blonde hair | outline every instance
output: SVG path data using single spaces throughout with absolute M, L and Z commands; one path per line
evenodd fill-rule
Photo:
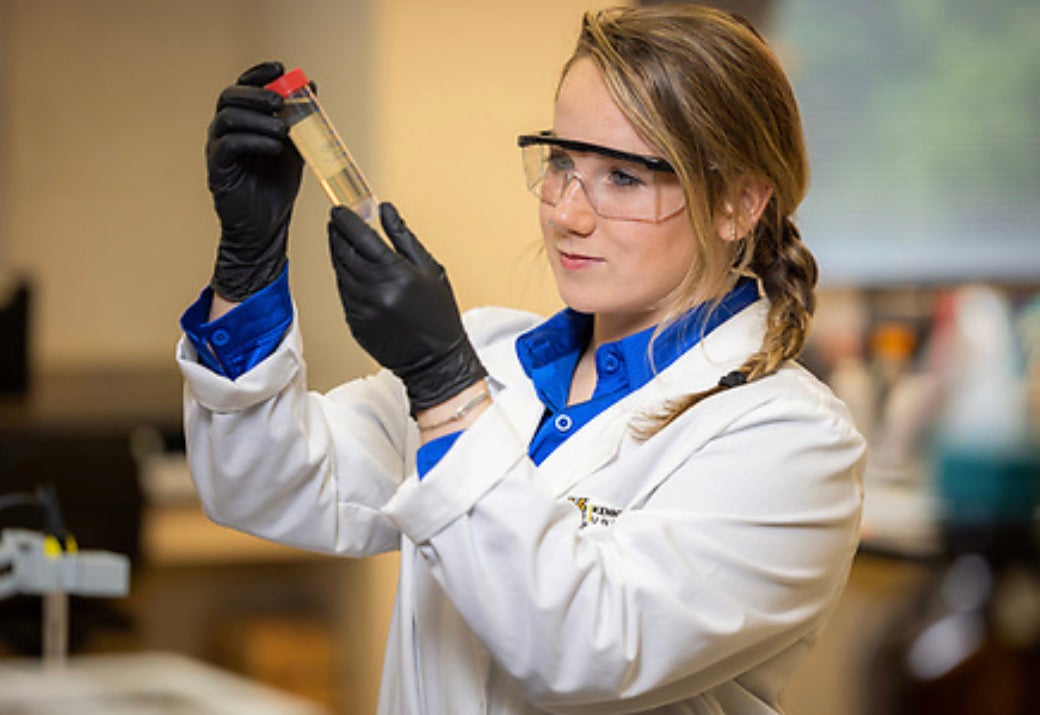
M 807 191 L 809 171 L 799 113 L 792 90 L 777 59 L 762 38 L 744 18 L 710 8 L 685 4 L 635 8 L 617 8 L 585 13 L 576 49 L 562 71 L 561 79 L 575 62 L 588 57 L 600 69 L 613 99 L 641 137 L 671 163 L 685 190 L 687 215 L 697 240 L 697 258 L 689 267 L 682 286 L 682 298 L 666 324 L 700 302 L 718 303 L 742 275 L 755 276 L 771 303 L 763 344 L 727 381 L 730 385 L 769 375 L 802 352 L 815 306 L 816 262 L 803 243 L 791 217 Z M 714 220 L 720 211 L 733 211 L 734 224 L 752 225 L 739 199 L 740 189 L 748 179 L 763 181 L 773 190 L 763 213 L 748 235 L 737 241 L 724 241 L 715 233 Z M 664 407 L 637 434 L 651 436 L 706 397 L 727 388 L 722 385 L 686 396 Z

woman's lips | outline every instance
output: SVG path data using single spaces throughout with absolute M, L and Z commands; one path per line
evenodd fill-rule
M 570 253 L 560 250 L 559 254 L 561 266 L 564 270 L 571 271 L 579 270 L 602 263 L 602 259 L 580 254 Z

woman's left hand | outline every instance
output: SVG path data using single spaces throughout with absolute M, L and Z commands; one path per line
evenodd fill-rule
M 393 249 L 356 214 L 344 207 L 332 208 L 328 228 L 331 258 L 347 323 L 356 341 L 381 365 L 395 373 L 405 383 L 413 414 L 444 402 L 487 375 L 464 331 L 456 302 L 444 268 L 430 255 L 409 229 L 391 204 L 383 202 L 380 206 L 380 220 Z

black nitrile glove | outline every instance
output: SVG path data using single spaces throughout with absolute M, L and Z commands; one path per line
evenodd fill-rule
M 303 160 L 289 140 L 286 122 L 274 115 L 283 105 L 283 97 L 262 87 L 285 72 L 281 63 L 267 61 L 242 73 L 236 84 L 225 89 L 219 97 L 216 114 L 209 127 L 206 149 L 208 184 L 221 225 L 221 236 L 211 286 L 222 298 L 239 302 L 271 283 L 280 275 L 286 262 L 287 233 L 293 204 L 301 183 Z
M 333 207 L 328 229 L 332 261 L 347 322 L 355 339 L 376 361 L 396 374 L 405 383 L 413 415 L 422 410 L 444 402 L 487 375 L 464 331 L 456 302 L 444 268 L 431 256 L 407 227 L 391 204 L 384 203 L 380 205 L 381 222 L 396 251 L 390 248 L 380 236 L 352 211 L 342 207 Z

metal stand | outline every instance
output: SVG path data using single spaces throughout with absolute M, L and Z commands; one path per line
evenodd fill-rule
M 44 594 L 42 600 L 43 617 L 42 624 L 43 661 L 46 668 L 59 669 L 66 667 L 68 652 L 69 613 L 67 592 L 60 588 Z
M 0 532 L 0 599 L 17 593 L 41 595 L 42 599 L 42 634 L 44 666 L 59 669 L 66 666 L 68 655 L 69 611 L 69 595 L 104 597 L 126 596 L 129 589 L 129 559 L 124 555 L 101 551 L 47 553 L 43 535 L 36 532 L 17 529 L 8 529 Z

